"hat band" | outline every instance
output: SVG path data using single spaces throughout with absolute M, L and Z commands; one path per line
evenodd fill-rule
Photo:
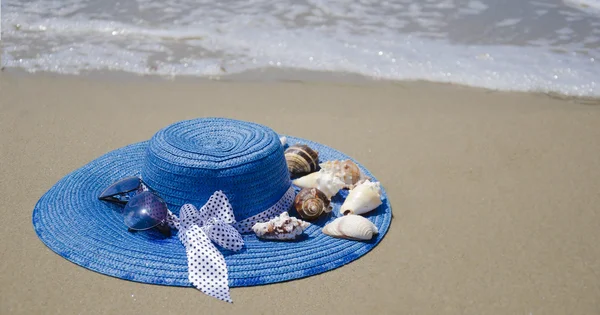
M 233 226 L 241 233 L 247 233 L 252 232 L 252 226 L 256 223 L 261 222 L 265 222 L 274 218 L 278 216 L 285 211 L 288 211 L 292 205 L 295 197 L 295 189 L 291 185 L 286 192 L 279 201 L 268 209 L 258 214 L 235 223 Z
M 237 231 L 242 234 L 252 232 L 252 226 L 257 223 L 270 220 L 278 216 L 285 211 L 289 211 L 290 207 L 291 207 L 295 197 L 295 189 L 290 184 L 290 186 L 284 195 L 272 206 L 266 210 L 253 216 L 232 224 Z M 180 219 L 169 210 L 167 218 L 168 226 L 174 229 L 179 229 L 180 225 Z M 143 189 L 146 191 L 149 189 L 145 188 Z

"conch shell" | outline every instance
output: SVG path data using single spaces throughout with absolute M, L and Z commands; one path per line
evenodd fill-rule
M 303 144 L 297 144 L 291 146 L 284 151 L 285 158 L 287 163 L 289 173 L 294 176 L 298 176 L 306 174 L 311 173 L 317 170 L 318 166 L 318 152 Z
M 348 159 L 346 160 L 337 160 L 327 161 L 320 164 L 320 168 L 323 170 L 332 172 L 336 176 L 340 178 L 345 184 L 345 188 L 351 189 L 361 181 L 368 179 L 360 170 L 357 164 L 352 161 Z
M 333 237 L 342 238 L 353 240 L 370 240 L 374 235 L 378 234 L 378 228 L 368 219 L 358 215 L 346 215 L 338 218 L 323 227 L 322 232 L 325 234 Z
M 379 182 L 371 182 L 370 180 L 366 180 L 351 190 L 345 200 L 340 209 L 340 213 L 344 215 L 353 214 L 363 214 L 375 209 L 382 204 L 381 197 L 381 190 Z
M 319 170 L 319 172 L 315 172 L 296 179 L 291 182 L 298 187 L 305 188 L 316 188 L 323 192 L 327 197 L 329 199 L 330 199 L 339 192 L 340 189 L 344 188 L 346 184 L 338 177 L 332 172 L 323 170 Z
M 292 240 L 297 238 L 302 234 L 304 230 L 310 226 L 310 223 L 304 221 L 290 216 L 287 212 L 283 212 L 280 216 L 274 218 L 267 222 L 259 223 L 254 224 L 252 228 L 257 237 L 272 240 Z
M 292 183 L 297 186 L 303 188 L 316 188 L 317 186 L 317 180 L 321 175 L 324 172 L 320 171 L 318 172 L 310 173 L 310 174 L 303 176 L 293 180 Z
M 331 212 L 332 208 L 330 205 L 330 201 L 324 193 L 316 188 L 303 188 L 296 196 L 294 202 L 294 206 L 301 218 L 308 221 L 312 221 L 315 220 L 324 213 L 328 213 Z

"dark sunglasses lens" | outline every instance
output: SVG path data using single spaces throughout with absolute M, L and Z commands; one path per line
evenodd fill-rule
M 117 195 L 126 193 L 136 189 L 141 186 L 141 180 L 137 177 L 128 177 L 120 180 L 116 182 L 104 190 L 98 199 L 109 199 Z
M 138 194 L 131 198 L 123 210 L 124 216 L 124 221 L 125 225 L 134 230 L 145 230 L 156 226 L 166 219 L 168 211 L 166 203 L 157 196 L 150 192 L 146 191 Z

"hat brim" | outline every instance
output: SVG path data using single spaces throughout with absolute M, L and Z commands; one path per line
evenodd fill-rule
M 32 222 L 38 237 L 53 251 L 75 264 L 106 275 L 138 282 L 177 286 L 190 286 L 185 248 L 175 234 L 168 238 L 155 231 L 128 232 L 118 206 L 97 200 L 98 196 L 107 186 L 124 177 L 139 175 L 148 141 L 127 146 L 110 152 L 65 176 L 43 195 L 34 208 Z M 391 207 L 385 190 L 382 186 L 382 205 L 364 216 L 377 226 L 379 233 L 369 241 L 356 241 L 330 237 L 321 232 L 322 227 L 340 215 L 338 211 L 349 191 L 342 190 L 332 198 L 333 211 L 315 222 L 305 231 L 305 236 L 297 241 L 268 241 L 259 239 L 252 233 L 243 235 L 245 245 L 241 251 L 233 252 L 218 247 L 224 255 L 227 264 L 230 287 L 237 287 L 259 285 L 285 281 L 316 275 L 342 266 L 366 254 L 382 240 L 389 228 L 392 216 Z M 288 144 L 304 143 L 319 151 L 319 160 L 352 159 L 372 181 L 378 180 L 357 161 L 334 149 L 312 141 L 293 137 L 287 137 Z M 294 210 L 290 210 L 290 215 L 295 215 Z

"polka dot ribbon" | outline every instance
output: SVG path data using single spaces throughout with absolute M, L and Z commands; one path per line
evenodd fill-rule
M 244 244 L 241 234 L 251 232 L 251 227 L 257 222 L 265 222 L 290 209 L 295 197 L 295 189 L 291 186 L 280 200 L 270 208 L 256 215 L 236 223 L 233 210 L 225 194 L 221 191 L 216 191 L 199 211 L 192 204 L 185 204 L 180 208 L 180 218 L 168 211 L 167 223 L 173 229 L 177 229 L 179 239 L 185 245 L 188 261 L 188 279 L 194 286 L 204 293 L 224 301 L 232 302 L 229 292 L 227 266 L 224 258 L 220 251 L 214 246 L 213 242 L 222 247 L 234 251 L 240 250 Z
M 244 244 L 241 234 L 231 225 L 235 220 L 233 210 L 227 198 L 221 191 L 217 191 L 211 196 L 206 204 L 198 211 L 192 204 L 184 204 L 180 210 L 178 238 L 185 245 L 188 262 L 188 279 L 198 289 L 206 294 L 227 302 L 232 302 L 229 291 L 227 267 L 223 256 L 213 243 L 229 250 L 236 251 L 240 250 Z

